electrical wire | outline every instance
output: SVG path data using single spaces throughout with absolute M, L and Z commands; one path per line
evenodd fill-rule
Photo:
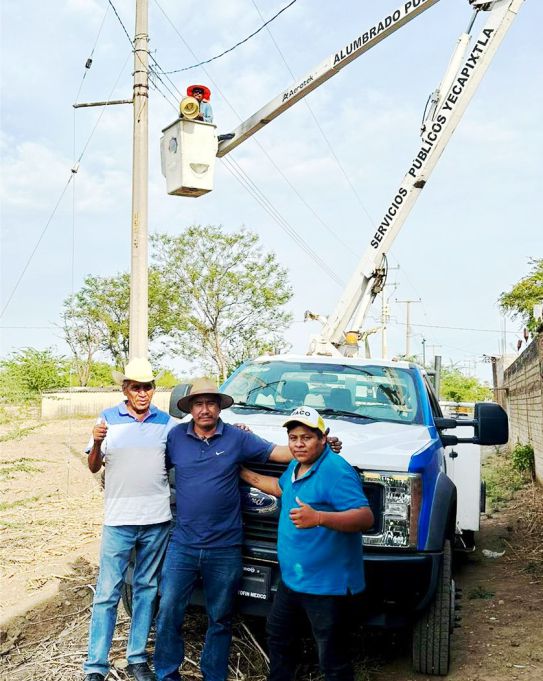
M 410 322 L 410 326 L 418 327 L 431 328 L 451 330 L 468 331 L 482 332 L 495 333 L 503 333 L 503 330 L 489 329 L 485 329 L 464 327 L 444 326 L 440 325 L 418 324 Z M 518 335 L 519 331 L 506 331 L 505 333 L 513 334 L 514 335 Z M 397 321 L 396 323 L 399 325 L 406 325 L 406 322 Z
M 317 263 L 335 283 L 343 287 L 343 284 L 336 274 L 328 266 L 308 245 L 303 238 L 282 216 L 280 212 L 249 177 L 240 164 L 236 162 L 236 171 L 231 167 L 228 169 L 244 187 L 258 202 L 262 201 L 268 204 L 271 211 L 275 213 L 279 222 L 289 225 L 291 232 L 286 231 L 297 244 Z M 197 57 L 195 53 L 157 0 L 154 0 L 156 5 L 188 51 L 197 59 Z M 242 120 L 236 109 L 231 103 L 208 71 L 204 65 L 203 70 L 207 77 L 226 104 L 240 121 Z M 297 193 L 293 186 L 283 172 L 272 159 L 267 151 L 257 140 L 253 138 L 253 142 L 257 145 L 291 188 Z M 256 198 L 249 188 L 253 185 L 260 194 L 260 199 Z
M 269 24 L 275 20 L 281 14 L 293 5 L 298 0 L 292 0 L 289 4 L 285 6 L 255 31 L 248 36 L 231 47 L 225 50 L 219 54 L 213 57 L 190 66 L 174 70 L 167 71 L 163 71 L 164 74 L 172 74 L 187 71 L 204 65 L 212 62 L 235 50 L 238 47 L 245 43 L 264 29 Z
M 102 21 L 99 27 L 96 39 L 90 54 L 86 61 L 84 70 L 82 78 L 75 98 L 75 102 L 77 102 L 85 79 L 92 63 L 92 58 L 95 50 L 103 28 L 109 9 L 109 7 L 106 7 L 106 10 L 102 19 Z
M 131 46 L 133 47 L 133 41 L 128 32 L 122 20 L 119 15 L 115 6 L 112 1 L 113 0 L 108 0 L 109 4 L 113 10 Z
M 343 282 L 337 275 L 335 271 L 323 260 L 318 255 L 300 236 L 288 221 L 279 212 L 267 198 L 250 177 L 249 178 L 238 163 L 232 158 L 223 157 L 222 161 L 227 170 L 233 175 L 277 223 L 318 266 L 336 283 L 340 286 L 343 286 Z
M 45 235 L 67 190 L 75 175 L 78 171 L 79 165 L 85 154 L 89 144 L 99 124 L 108 105 L 107 104 L 102 107 L 101 111 L 89 136 L 71 171 L 67 181 L 63 188 L 51 214 L 50 215 L 19 276 L 0 314 L 0 318 L 4 315 L 28 268 L 42 240 Z M 111 98 L 125 68 L 130 54 L 129 54 L 112 88 L 108 98 Z
M 336 154 L 318 119 L 306 98 L 303 101 L 325 142 L 332 157 L 335 161 L 345 179 L 358 202 L 363 212 L 373 227 L 373 221 L 360 196 Z M 272 34 L 271 29 L 267 28 L 267 31 L 284 64 L 292 78 L 295 79 L 295 75 L 291 69 L 284 55 Z M 254 0 L 251 0 L 260 17 L 263 18 L 260 9 Z M 344 244 L 351 253 L 352 248 Z

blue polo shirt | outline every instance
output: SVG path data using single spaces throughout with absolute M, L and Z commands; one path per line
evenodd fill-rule
M 278 538 L 278 556 L 283 582 L 293 591 L 322 595 L 342 595 L 361 592 L 365 586 L 362 550 L 362 532 L 343 532 L 322 527 L 303 529 L 296 528 L 289 515 L 291 508 L 299 508 L 296 497 L 316 510 L 325 511 L 342 511 L 368 506 L 360 478 L 352 466 L 341 456 L 333 453 L 327 445 L 321 456 L 301 478 L 294 479 L 298 461 L 292 461 L 278 482 L 282 491 Z
M 248 461 L 266 462 L 275 445 L 251 433 L 225 423 L 219 419 L 216 431 L 209 439 L 201 439 L 194 431 L 193 421 L 180 424 L 172 429 L 168 436 L 166 450 L 166 462 L 168 467 L 175 466 L 176 501 L 177 511 L 173 539 L 192 548 L 220 548 L 242 545 L 242 523 L 239 484 L 239 466 Z

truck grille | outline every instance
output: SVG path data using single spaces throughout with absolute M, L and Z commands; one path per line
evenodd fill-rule
M 268 512 L 260 512 L 250 505 L 251 511 L 247 509 L 246 505 L 242 503 L 244 532 L 244 543 L 261 546 L 275 547 L 277 539 L 277 530 L 280 507 Z M 374 515 L 375 521 L 373 527 L 364 535 L 371 536 L 382 533 L 384 497 L 384 490 L 381 484 L 370 482 L 363 482 L 364 491 Z M 246 467 L 260 474 L 267 475 L 279 478 L 287 467 L 286 465 L 274 462 L 269 462 L 262 464 L 251 464 Z

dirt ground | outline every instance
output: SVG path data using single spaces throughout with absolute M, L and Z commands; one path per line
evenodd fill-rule
M 0 428 L 0 476 L 3 492 L 0 508 L 0 679 L 8 681 L 35 681 L 52 678 L 69 681 L 81 678 L 97 562 L 101 521 L 102 501 L 98 478 L 89 473 L 82 452 L 95 419 L 73 419 L 41 423 L 37 420 Z M 454 631 L 450 681 L 537 681 L 543 677 L 543 489 L 528 485 L 507 506 L 483 519 L 477 551 L 464 558 L 455 568 L 455 579 L 463 594 L 460 627 Z M 358 681 L 423 681 L 426 677 L 412 673 L 408 636 L 366 631 L 355 638 L 355 657 Z M 236 622 L 230 676 L 237 681 L 265 679 L 266 665 L 258 646 L 263 642 L 261 622 L 241 619 Z M 197 662 L 206 622 L 198 611 L 192 612 L 187 631 L 188 643 L 184 677 L 199 677 Z M 126 680 L 124 655 L 129 620 L 120 607 L 112 655 L 114 665 L 109 678 Z M 318 677 L 309 650 L 303 676 L 307 679 Z M 496 559 L 483 556 L 482 549 L 505 553 Z

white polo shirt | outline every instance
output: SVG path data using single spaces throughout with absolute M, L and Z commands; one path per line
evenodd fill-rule
M 98 420 L 104 420 L 108 427 L 106 438 L 102 443 L 101 450 L 105 463 L 105 505 L 104 524 L 112 526 L 129 525 L 145 525 L 165 522 L 171 519 L 170 502 L 170 491 L 165 462 L 165 453 L 167 434 L 178 423 L 166 413 L 151 405 L 148 413 L 143 421 L 139 421 L 128 412 L 126 403 L 122 402 L 117 406 L 104 410 Z M 90 453 L 93 443 L 92 437 L 86 451 Z

